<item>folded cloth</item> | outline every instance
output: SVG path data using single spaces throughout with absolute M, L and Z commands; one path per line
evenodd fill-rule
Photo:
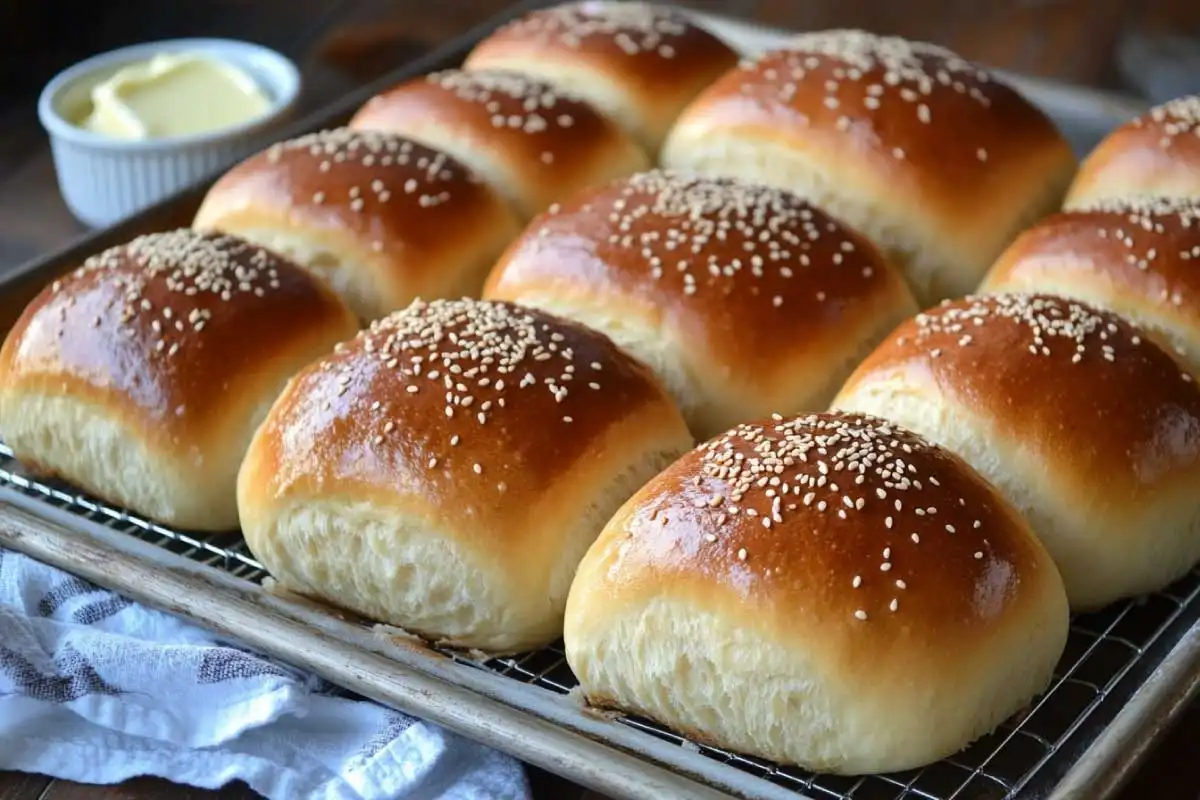
M 217 639 L 209 633 L 17 553 L 0 549 L 0 769 L 34 772 L 91 784 L 110 784 L 147 774 L 198 787 L 215 788 L 239 779 L 267 798 L 361 799 L 420 798 L 522 800 L 530 795 L 523 767 L 513 759 L 421 721 L 370 702 L 354 699 L 322 680 Z

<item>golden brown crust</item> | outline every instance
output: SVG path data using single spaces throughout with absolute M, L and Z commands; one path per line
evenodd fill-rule
M 554 88 L 552 84 L 513 72 L 498 70 L 446 70 L 410 80 L 371 99 L 351 120 L 350 128 L 382 130 L 409 136 L 446 149 L 442 142 L 453 140 L 457 146 L 452 152 L 468 165 L 475 154 L 485 161 L 502 163 L 513 184 L 529 187 L 523 194 L 532 214 L 587 183 L 597 174 L 611 175 L 648 166 L 648 160 L 628 135 L 586 102 Z M 488 170 L 475 166 L 476 172 L 488 176 Z
M 741 615 L 790 642 L 802 631 L 819 632 L 822 650 L 838 654 L 837 663 L 857 666 L 889 653 L 889 670 L 902 663 L 937 664 L 948 642 L 967 649 L 1024 615 L 1024 607 L 1045 601 L 1041 589 L 1054 566 L 1014 510 L 959 457 L 885 421 L 863 415 L 833 413 L 746 423 L 681 458 L 630 500 L 596 543 L 585 562 L 590 590 L 611 598 L 617 615 L 623 602 L 657 595 L 653 587 L 670 586 L 674 597 L 705 607 L 736 602 Z
M 993 424 L 1009 444 L 1063 466 L 1055 478 L 1076 489 L 1081 502 L 1095 503 L 1092 508 L 1130 509 L 1162 489 L 1175 490 L 1195 480 L 1200 467 L 1200 389 L 1173 359 L 1115 314 L 1051 295 L 1002 294 L 967 298 L 946 303 L 901 326 L 853 373 L 842 393 L 853 393 L 858 386 L 898 376 L 936 386 L 938 391 Z
M 1100 201 L 1050 217 L 1023 233 L 1004 253 L 990 271 L 981 288 L 990 292 L 1019 291 L 1046 291 L 1073 297 L 1115 311 L 1166 337 L 1168 351 L 1184 348 L 1179 354 L 1195 364 L 1200 337 L 1200 200 L 1132 199 Z
M 353 131 L 343 128 L 307 135 L 275 145 L 232 168 L 210 190 L 194 221 L 197 228 L 234 231 L 272 229 L 285 233 L 297 231 L 330 237 L 351 262 L 368 261 L 377 270 L 385 297 L 379 299 L 385 308 L 406 305 L 414 295 L 439 295 L 449 280 L 446 273 L 467 269 L 456 257 L 466 242 L 484 242 L 500 231 L 516 230 L 516 220 L 502 200 L 471 171 L 447 155 L 397 135 L 374 131 Z M 447 236 L 451 230 L 481 230 L 476 236 Z
M 868 163 L 882 185 L 903 188 L 905 196 L 918 197 L 954 218 L 978 209 L 986 217 L 1000 204 L 1021 199 L 1010 195 L 1029 191 L 1027 182 L 1013 186 L 1014 168 L 1025 178 L 1031 161 L 1073 166 L 1075 160 L 1068 143 L 1040 110 L 977 66 L 938 46 L 852 31 L 833 30 L 797 36 L 788 45 L 728 73 L 699 96 L 684 118 L 702 115 L 721 124 L 746 129 L 773 127 L 799 147 L 850 154 Z M 980 195 L 991 198 L 984 209 L 977 203 Z
M 273 372 L 264 365 L 310 346 L 340 329 L 350 336 L 357 326 L 345 305 L 323 284 L 292 263 L 234 237 L 180 230 L 143 236 L 89 259 L 77 270 L 46 288 L 26 309 L 9 334 L 0 355 L 0 382 L 7 388 L 92 401 L 126 422 L 165 453 L 188 447 L 207 449 L 212 439 L 234 434 L 252 407 L 263 401 L 260 372 Z
M 333 355 L 299 374 L 278 402 L 258 436 L 254 492 L 273 501 L 348 493 L 393 504 L 420 504 L 459 533 L 502 542 L 532 534 L 526 511 L 543 503 L 566 471 L 603 451 L 607 435 L 632 418 L 644 419 L 658 430 L 685 430 L 676 410 L 650 371 L 617 349 L 606 337 L 564 320 L 508 304 L 463 300 L 421 302 L 379 321 Z
M 477 45 L 466 61 L 467 69 L 521 67 L 553 82 L 565 73 L 590 72 L 595 76 L 586 86 L 576 83 L 571 87 L 605 111 L 611 110 L 612 91 L 623 95 L 626 115 L 639 119 L 630 131 L 653 153 L 677 114 L 698 92 L 738 62 L 737 54 L 719 39 L 691 22 L 682 12 L 669 6 L 637 2 L 590 2 L 574 2 L 532 12 L 503 27 Z
M 485 296 L 519 302 L 531 295 L 569 298 L 583 306 L 622 308 L 673 332 L 673 339 L 688 343 L 695 373 L 721 375 L 720 381 L 772 391 L 790 375 L 828 351 L 854 350 L 881 313 L 899 318 L 917 310 L 902 278 L 866 239 L 792 193 L 738 181 L 653 170 L 575 196 L 536 219 L 498 262 L 484 287 Z
M 1200 197 L 1200 94 L 1178 98 L 1158 106 L 1119 127 L 1105 138 L 1084 161 L 1067 197 L 1065 207 L 1073 208 L 1099 200 L 1141 195 L 1184 197 Z

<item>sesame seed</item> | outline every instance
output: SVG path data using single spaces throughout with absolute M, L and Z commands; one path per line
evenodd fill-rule
M 893 598 L 889 604 L 889 610 L 892 612 L 896 612 L 898 609 L 898 598 Z
M 745 561 L 747 558 L 747 550 L 744 548 L 740 548 L 737 553 L 738 560 Z
M 724 297 L 743 288 L 775 309 L 790 303 L 790 294 L 760 285 L 771 278 L 792 278 L 799 267 L 820 267 L 843 260 L 845 253 L 857 252 L 852 232 L 796 194 L 764 185 L 662 169 L 632 175 L 600 194 L 589 195 L 586 203 L 563 213 L 603 216 L 611 226 L 610 243 L 639 251 L 650 279 L 686 297 L 701 297 L 713 291 Z M 815 263 L 806 251 L 818 240 L 832 245 L 826 263 Z M 798 285 L 788 290 L 808 295 L 815 287 L 810 282 L 833 280 L 817 269 L 808 272 L 809 285 Z
M 406 308 L 374 322 L 356 338 L 358 352 L 378 362 L 382 369 L 395 375 L 411 402 L 440 403 L 449 428 L 444 435 L 455 448 L 480 425 L 495 424 L 510 406 L 506 401 L 521 395 L 549 390 L 557 403 L 564 423 L 576 422 L 580 410 L 574 407 L 576 395 L 565 388 L 584 362 L 576 360 L 576 346 L 595 344 L 590 333 L 541 314 L 509 303 L 466 299 L 452 300 L 415 301 Z M 343 391 L 353 376 L 344 371 L 336 378 Z M 476 462 L 471 465 L 475 474 L 483 474 L 485 463 Z M 389 432 L 395 424 L 389 421 L 384 432 Z M 424 400 L 431 389 L 435 399 Z
M 1117 356 L 1115 334 L 1119 332 L 1130 348 L 1134 347 L 1132 329 L 1118 327 L 1116 317 L 1068 299 L 1049 295 L 1011 294 L 968 296 L 959 300 L 946 302 L 917 316 L 915 320 L 918 332 L 912 343 L 926 347 L 931 358 L 942 354 L 942 348 L 933 345 L 943 343 L 948 336 L 961 341 L 961 331 L 968 325 L 977 328 L 1002 325 L 1014 326 L 1028 337 L 1022 351 L 1040 359 L 1065 350 L 1062 357 L 1074 364 L 1080 364 L 1089 350 L 1097 351 L 1105 361 L 1115 361 Z
M 389 185 L 402 187 L 403 193 L 416 199 L 417 207 L 430 208 L 449 202 L 455 185 L 480 183 L 478 177 L 447 155 L 399 135 L 376 130 L 338 128 L 312 133 L 272 146 L 265 155 L 266 161 L 284 170 L 299 168 L 300 163 L 315 162 L 320 172 L 328 174 L 326 186 L 312 195 L 311 202 L 318 205 L 341 201 L 354 213 L 368 213 L 368 199 L 379 205 L 388 202 L 392 194 Z M 362 167 L 372 168 L 376 175 L 364 186 L 339 184 L 337 180 L 352 180 Z M 344 185 L 345 196 L 339 194 Z
M 867 611 L 861 609 L 857 609 L 854 613 L 855 618 L 861 621 L 864 621 L 868 619 Z
M 178 334 L 200 334 L 212 316 L 215 307 L 233 300 L 236 295 L 261 298 L 280 288 L 279 273 L 283 262 L 267 250 L 235 237 L 184 229 L 143 235 L 88 258 L 72 275 L 71 280 L 94 274 L 111 283 L 125 299 L 118 312 L 123 331 L 129 336 L 134 330 L 128 325 L 136 318 L 148 319 L 148 327 L 159 338 L 151 345 L 155 351 L 171 358 L 188 346 L 191 339 Z M 152 288 L 166 292 L 168 297 L 182 297 L 190 307 L 179 319 L 169 304 L 157 311 L 146 295 Z M 101 318 L 93 317 L 90 324 L 99 328 Z M 56 292 L 61 289 L 64 281 L 58 280 Z
M 962 95 L 984 109 L 992 105 L 993 81 L 988 73 L 944 47 L 887 36 L 879 36 L 857 30 L 828 30 L 792 36 L 785 45 L 743 65 L 742 85 L 744 93 L 771 98 L 795 110 L 795 99 L 817 91 L 825 108 L 846 111 L 835 118 L 834 129 L 849 135 L 853 119 L 878 113 L 881 109 L 896 102 L 908 103 L 920 124 L 933 124 L 928 97 L 947 91 Z M 905 151 L 887 140 L 887 127 L 872 126 L 896 159 L 905 159 Z M 986 151 L 967 141 L 968 151 L 981 161 L 987 159 Z M 863 92 L 843 92 L 846 82 L 865 84 Z
M 624 55 L 631 56 L 653 55 L 664 60 L 674 59 L 685 40 L 681 38 L 692 29 L 686 18 L 676 11 L 667 7 L 642 3 L 611 3 L 599 4 L 571 3 L 532 12 L 505 27 L 521 37 L 576 49 L 597 38 L 611 41 Z
M 928 523 L 940 515 L 939 528 L 955 527 L 945 522 L 948 514 L 929 501 L 944 494 L 928 494 L 941 484 L 935 475 L 923 475 L 919 469 L 936 447 L 920 437 L 883 420 L 865 415 L 829 413 L 792 417 L 773 415 L 768 422 L 744 423 L 700 445 L 698 471 L 689 479 L 703 491 L 695 497 L 697 507 L 710 505 L 713 497 L 728 498 L 723 510 L 758 520 L 765 528 L 775 530 L 794 514 L 818 514 L 830 509 L 842 519 L 871 512 L 864 496 L 854 497 L 838 486 L 861 485 L 867 497 L 878 487 L 886 487 L 886 502 L 896 510 L 884 516 L 884 526 L 878 530 L 882 559 L 869 559 L 852 572 L 851 588 L 862 588 L 864 574 L 889 574 L 897 571 L 901 551 L 911 546 L 884 535 L 884 528 L 889 530 L 915 517 Z M 920 544 L 920 536 L 914 532 L 909 536 L 914 544 Z M 902 579 L 895 582 L 897 589 L 906 588 Z M 787 504 L 787 495 L 795 495 L 796 502 Z
M 1154 126 L 1160 135 L 1159 146 L 1163 149 L 1170 149 L 1181 136 L 1193 135 L 1200 138 L 1200 95 L 1191 95 L 1178 98 L 1154 107 L 1130 123 L 1134 127 L 1145 127 Z

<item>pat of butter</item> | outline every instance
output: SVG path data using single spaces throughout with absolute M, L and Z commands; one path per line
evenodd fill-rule
M 144 62 L 126 66 L 92 89 L 92 108 L 81 127 L 99 134 L 115 138 L 139 140 L 193 135 L 234 126 L 265 114 L 270 108 L 270 101 L 259 85 L 248 75 L 234 66 L 199 55 L 161 53 Z

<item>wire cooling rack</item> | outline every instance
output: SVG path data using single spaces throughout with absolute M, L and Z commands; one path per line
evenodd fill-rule
M 648 720 L 624 716 L 619 721 L 641 732 L 691 750 L 816 800 L 852 798 L 859 800 L 981 800 L 1046 795 L 1175 644 L 1200 618 L 1200 572 L 1199 568 L 1164 591 L 1113 606 L 1099 613 L 1074 618 L 1068 643 L 1049 689 L 1017 716 L 955 756 L 916 771 L 851 778 L 816 774 L 694 743 Z M 172 530 L 80 494 L 65 485 L 31 478 L 0 442 L 0 483 L 45 503 L 248 581 L 259 582 L 268 574 L 247 549 L 240 533 L 194 534 Z M 565 659 L 561 644 L 518 656 L 478 660 L 453 651 L 439 651 L 458 662 L 564 696 L 578 684 Z

